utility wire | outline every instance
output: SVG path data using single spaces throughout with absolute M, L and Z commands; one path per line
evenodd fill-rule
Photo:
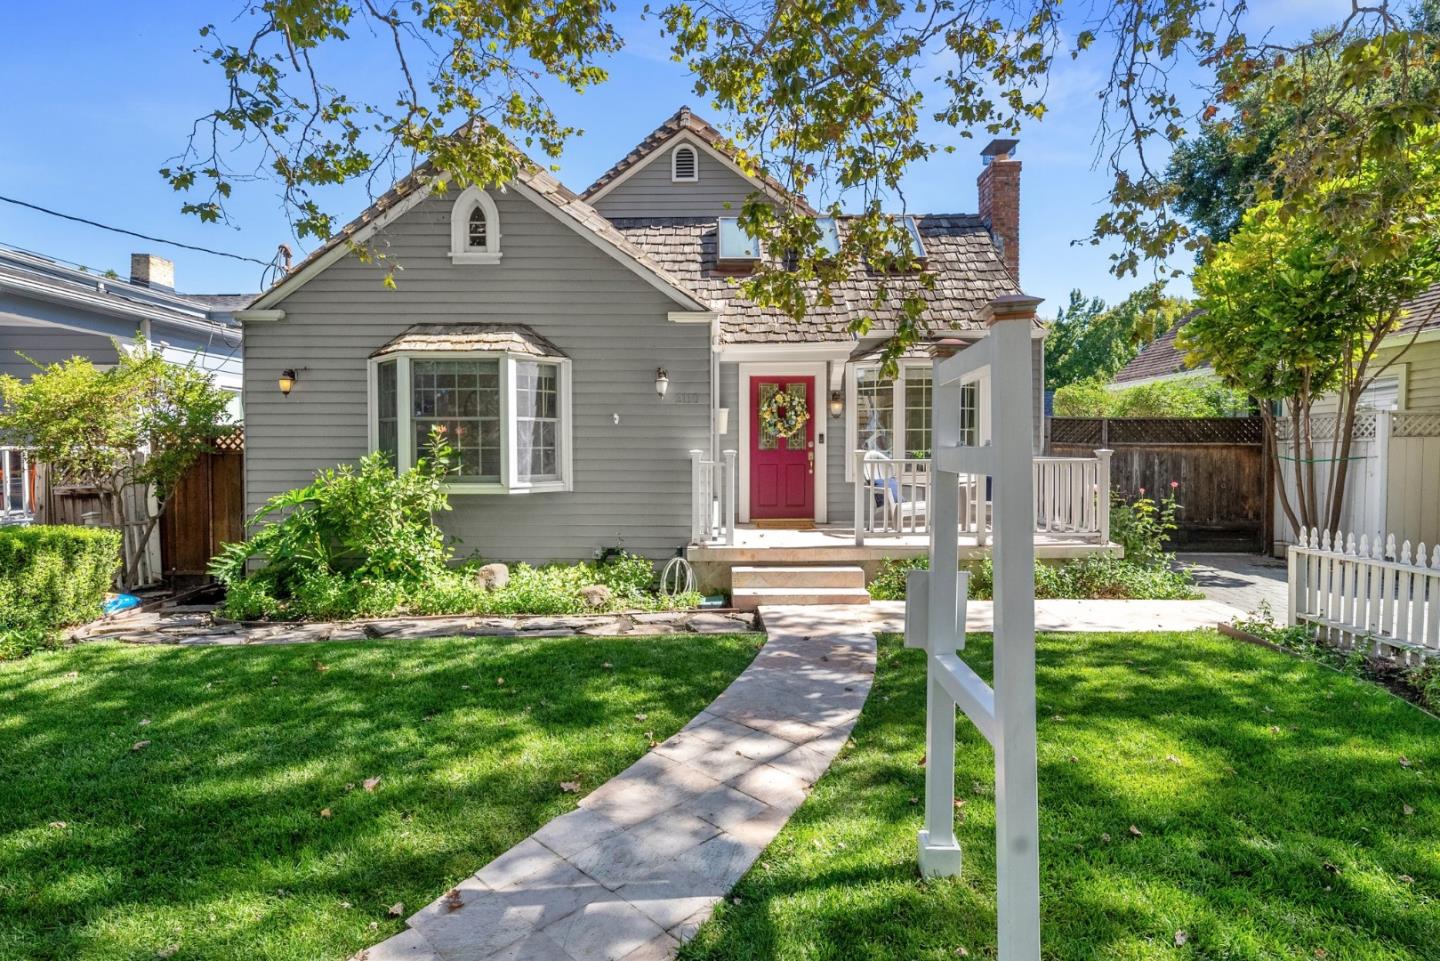
M 0 200 L 6 202 L 70 221 L 79 223 L 153 242 L 227 258 L 253 263 L 265 267 L 274 267 L 274 261 L 263 261 L 256 258 L 150 236 L 133 231 L 104 224 L 84 218 L 66 214 L 24 201 L 1 195 Z

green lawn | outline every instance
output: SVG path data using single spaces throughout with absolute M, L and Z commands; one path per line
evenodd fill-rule
M 0 959 L 296 959 L 340 959 L 403 928 L 386 910 L 398 901 L 415 910 L 576 802 L 561 781 L 593 789 L 646 752 L 648 731 L 661 740 L 686 723 L 743 669 L 759 646 L 759 636 L 688 636 L 665 638 L 454 639 L 191 650 L 95 644 L 0 665 Z
M 1372 686 L 1301 661 L 1207 633 L 1127 636 L 1052 635 L 1039 644 L 1040 758 L 1044 949 L 1046 959 L 1290 959 L 1296 961 L 1440 958 L 1440 721 Z M 956 783 L 964 821 L 957 828 L 967 861 L 961 879 L 917 881 L 915 839 L 921 816 L 924 697 L 922 654 L 883 639 L 877 681 L 850 745 L 711 923 L 682 952 L 682 959 L 908 960 L 994 957 L 993 754 L 963 717 Z M 988 675 L 990 639 L 973 638 L 966 660 Z

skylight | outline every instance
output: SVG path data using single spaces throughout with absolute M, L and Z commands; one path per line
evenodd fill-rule
M 718 259 L 722 261 L 751 261 L 758 260 L 760 255 L 758 241 L 747 234 L 739 225 L 737 217 L 721 217 L 718 221 Z
M 833 217 L 822 217 L 816 219 L 816 225 L 820 233 L 820 237 L 818 243 L 819 247 L 832 257 L 838 255 L 840 247 L 840 243 L 837 223 Z
M 924 260 L 926 256 L 925 248 L 916 224 L 912 217 L 904 217 L 903 222 L 909 233 L 911 241 L 911 248 L 909 253 L 918 259 Z M 887 244 L 887 252 L 896 257 L 903 256 L 906 252 L 896 238 Z

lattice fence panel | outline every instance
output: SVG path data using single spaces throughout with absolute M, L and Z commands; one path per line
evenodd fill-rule
M 1400 437 L 1433 437 L 1440 436 L 1440 413 L 1395 413 L 1393 423 L 1393 436 Z
M 1051 444 L 1094 445 L 1170 445 L 1203 444 L 1260 445 L 1263 441 L 1263 421 L 1258 418 L 1069 418 L 1051 418 Z
M 243 426 L 236 428 L 228 434 L 217 439 L 214 446 L 217 452 L 243 452 L 245 448 L 245 438 Z
M 1068 444 L 1101 446 L 1104 421 L 1098 418 L 1053 417 L 1050 426 L 1050 439 L 1053 444 Z

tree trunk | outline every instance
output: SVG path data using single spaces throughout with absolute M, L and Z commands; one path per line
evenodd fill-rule
M 1277 478 L 1283 478 L 1278 451 L 1278 435 L 1275 417 L 1268 404 L 1260 403 L 1260 412 L 1269 443 L 1265 444 L 1273 476 Z M 1274 488 L 1278 493 L 1281 506 L 1288 522 L 1295 531 L 1300 532 L 1302 526 L 1291 503 L 1289 493 L 1284 483 L 1277 483 Z

